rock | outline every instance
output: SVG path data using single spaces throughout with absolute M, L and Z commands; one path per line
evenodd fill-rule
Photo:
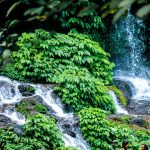
M 114 83 L 117 87 L 118 88 L 122 91 L 127 101 L 127 109 L 129 113 L 136 115 L 150 115 L 150 98 L 148 99 L 147 97 L 147 99 L 143 97 L 143 99 L 141 96 L 140 100 L 138 99 L 134 99 L 132 98 L 136 93 L 135 89 L 133 85 L 130 81 L 127 81 L 124 77 L 123 79 L 118 77 L 116 78 L 114 78 Z
M 138 100 L 132 99 L 129 105 L 128 104 L 128 109 L 129 113 L 140 115 L 150 115 L 150 100 L 143 100 L 145 99 L 141 100 Z
M 12 52 L 8 49 L 5 49 L 2 55 L 2 58 L 5 59 L 6 59 L 10 57 Z
M 0 114 L 0 128 L 2 128 L 6 129 L 11 126 L 12 126 L 13 123 L 12 123 L 11 119 L 6 116 L 2 114 Z
M 23 97 L 24 96 L 33 96 L 35 93 L 35 88 L 33 86 L 25 84 L 22 84 L 18 86 L 18 88 L 19 90 Z
M 16 124 L 13 125 L 14 131 L 15 133 L 20 136 L 21 135 L 23 134 L 23 126 Z
M 63 133 L 67 134 L 74 138 L 76 138 L 76 134 L 74 130 L 73 132 L 73 127 L 71 125 L 65 124 L 63 126 L 62 124 Z
M 41 97 L 37 95 L 38 96 L 36 96 L 25 98 L 22 99 L 21 102 L 17 103 L 16 106 L 16 110 L 21 113 L 27 117 L 31 115 L 34 115 L 38 113 L 48 114 L 48 113 L 51 109 L 50 107 L 45 104 L 42 98 L 43 97 Z
M 121 78 L 114 78 L 114 85 L 120 90 L 121 90 L 123 94 L 127 101 L 127 105 L 130 104 L 130 98 L 135 94 L 135 90 L 133 86 L 130 82 L 126 80 L 122 80 Z
M 109 114 L 108 119 L 118 122 L 120 122 L 120 124 L 123 124 L 134 125 L 148 129 L 150 129 L 150 116 L 148 115 L 137 116 L 133 115 L 118 114 L 113 114 L 115 115 L 110 115 Z
M 11 84 L 5 81 L 0 81 L 0 85 L 1 93 L 0 101 L 9 100 L 11 100 L 15 95 L 15 87 Z
M 138 117 L 133 118 L 130 122 L 130 124 L 134 124 L 140 126 L 141 127 L 150 128 L 150 117 L 136 116 Z

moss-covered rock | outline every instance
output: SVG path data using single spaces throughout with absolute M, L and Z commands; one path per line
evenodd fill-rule
M 18 86 L 18 88 L 19 90 L 23 97 L 24 96 L 33 96 L 35 92 L 35 88 L 33 86 L 26 84 L 22 84 Z
M 115 86 L 108 86 L 108 89 L 112 91 L 116 94 L 117 97 L 123 105 L 124 106 L 128 105 L 127 104 L 126 99 L 123 94 L 121 90 L 120 90 Z
M 33 96 L 35 97 L 28 98 L 24 98 L 21 102 L 17 104 L 16 109 L 16 110 L 24 115 L 26 116 L 24 117 L 30 117 L 28 116 L 34 115 L 40 113 L 46 114 L 48 111 L 48 109 L 44 106 L 42 104 L 42 98 L 40 102 L 39 99 L 40 99 L 39 96 Z

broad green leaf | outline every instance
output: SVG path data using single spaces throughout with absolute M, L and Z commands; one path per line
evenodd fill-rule
M 132 3 L 133 3 L 137 0 L 122 0 L 124 1 L 120 2 L 119 7 L 124 7 L 128 5 L 132 5 Z
M 52 9 L 61 3 L 61 1 L 57 0 L 54 1 L 47 5 L 48 8 Z
M 136 14 L 138 15 L 136 16 L 143 17 L 147 15 L 150 14 L 150 4 L 149 4 L 147 5 L 146 5 L 139 9 Z
M 13 10 L 20 4 L 21 4 L 21 0 L 17 2 L 12 5 L 8 10 L 6 14 L 6 17 L 8 17 Z
M 42 15 L 41 14 L 44 9 L 44 6 L 40 6 L 42 7 L 33 8 L 29 9 L 24 12 L 24 16 L 31 15 L 36 15 L 34 14 L 38 15 Z
M 16 19 L 14 20 L 13 20 L 9 23 L 8 28 L 11 28 L 15 26 L 21 22 L 22 21 Z

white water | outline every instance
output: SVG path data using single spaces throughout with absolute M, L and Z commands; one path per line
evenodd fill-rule
M 114 37 L 113 41 L 112 41 L 115 46 L 118 46 L 115 48 L 120 50 L 120 54 L 117 54 L 115 61 L 116 61 L 116 68 L 114 72 L 114 78 L 118 78 L 124 81 L 129 81 L 133 87 L 134 88 L 134 92 L 132 97 L 131 98 L 135 100 L 150 100 L 150 68 L 146 67 L 145 64 L 146 60 L 143 53 L 144 53 L 145 49 L 145 34 L 144 36 L 145 27 L 143 21 L 139 19 L 132 15 L 129 10 L 127 17 L 119 20 L 117 24 L 115 26 L 115 30 L 110 36 Z
M 143 100 L 143 99 L 146 100 L 146 99 L 149 100 L 150 100 L 150 80 L 148 80 L 141 78 L 137 77 L 123 76 L 119 76 L 115 78 L 117 78 L 117 79 L 125 81 L 128 81 L 133 85 L 135 93 L 134 94 L 132 97 L 132 99 Z
M 114 92 L 113 91 L 109 91 L 109 93 L 112 97 L 114 101 L 116 108 L 116 113 L 119 114 L 128 114 L 127 110 L 124 109 L 121 105 L 122 104 L 119 104 L 118 100 Z
M 75 117 L 73 113 L 65 113 L 63 110 L 63 106 L 60 101 L 59 98 L 53 98 L 52 95 L 53 90 L 47 85 L 42 85 L 38 84 L 40 85 L 31 85 L 35 87 L 35 95 L 39 95 L 45 102 L 53 111 L 53 113 L 52 115 L 57 118 L 58 122 L 57 122 L 61 132 L 63 133 L 63 139 L 65 143 L 66 146 L 74 146 L 78 148 L 78 150 L 90 150 L 90 148 L 89 146 L 83 138 L 81 133 L 78 127 L 76 127 L 76 122 Z M 11 81 L 10 79 L 3 77 L 0 76 L 0 103 L 1 101 L 0 110 L 0 114 L 2 114 L 8 117 L 14 122 L 19 123 L 17 124 L 23 125 L 25 122 L 25 118 L 20 113 L 16 112 L 15 107 L 15 103 L 18 103 L 22 98 L 26 98 L 22 96 L 18 89 L 18 85 L 23 84 L 15 81 Z M 75 137 L 70 136 L 66 131 L 65 133 L 65 128 L 62 126 L 65 124 L 71 126 L 71 130 L 75 135 Z

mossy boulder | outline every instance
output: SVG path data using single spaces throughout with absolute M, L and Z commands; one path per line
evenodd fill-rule
M 39 113 L 46 114 L 48 113 L 48 108 L 46 106 L 42 105 L 43 99 L 39 96 L 33 96 L 35 97 L 26 98 L 22 99 L 22 101 L 20 103 L 16 104 L 16 110 L 24 115 L 26 116 L 24 117 L 28 117 Z
M 35 92 L 35 88 L 33 86 L 26 84 L 22 84 L 18 86 L 18 88 L 19 90 L 23 97 L 24 96 L 33 96 Z

